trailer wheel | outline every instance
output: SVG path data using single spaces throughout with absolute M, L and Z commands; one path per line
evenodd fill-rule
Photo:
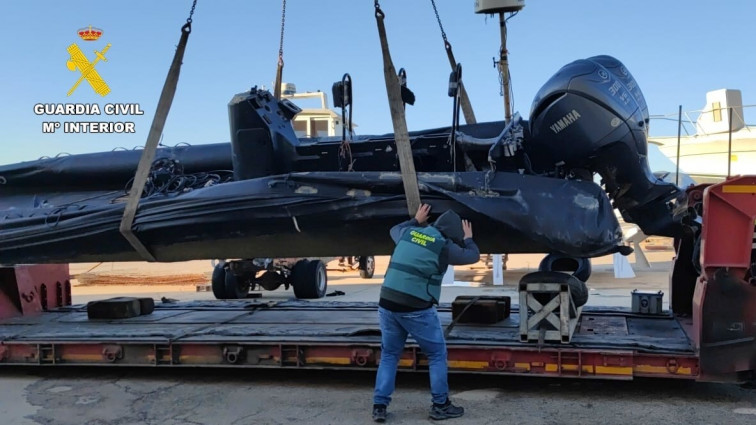
M 213 294 L 216 299 L 226 299 L 226 288 L 225 284 L 226 276 L 227 271 L 225 267 L 225 263 L 222 262 L 215 265 L 213 271 L 211 279 L 211 286 Z
M 364 279 L 369 279 L 373 277 L 375 270 L 375 261 L 374 256 L 361 256 L 359 260 L 359 269 L 360 277 Z
M 293 290 L 296 297 L 300 299 L 312 299 L 321 298 L 325 296 L 327 288 L 327 279 L 326 268 L 324 264 L 321 260 L 307 261 L 309 260 L 301 260 L 296 263 L 292 269 Z
M 587 282 L 592 272 L 591 267 L 590 259 L 579 257 L 573 257 L 558 253 L 550 253 L 542 259 L 539 265 L 539 271 L 550 272 L 569 272 L 580 281 Z
M 225 294 L 228 299 L 245 299 L 249 293 L 250 287 L 250 283 L 248 279 L 235 275 L 231 270 L 227 270 L 225 277 Z

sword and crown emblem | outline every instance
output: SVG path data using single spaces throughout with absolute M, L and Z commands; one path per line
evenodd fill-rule
M 102 36 L 103 32 L 100 28 L 93 28 L 91 25 L 87 28 L 82 28 L 77 31 L 79 37 L 86 41 L 94 41 L 98 39 Z
M 80 70 L 81 75 L 67 94 L 69 96 L 74 92 L 82 81 L 86 80 L 95 92 L 103 97 L 110 93 L 110 88 L 95 69 L 96 64 L 101 60 L 107 62 L 105 54 L 111 46 L 110 42 L 100 51 L 95 50 L 95 59 L 91 63 L 76 43 L 73 43 L 67 48 L 70 58 L 67 62 L 67 66 L 70 71 Z M 94 41 L 100 38 L 103 33 L 102 29 L 94 28 L 90 24 L 89 28 L 84 28 L 77 31 L 78 35 L 85 41 Z

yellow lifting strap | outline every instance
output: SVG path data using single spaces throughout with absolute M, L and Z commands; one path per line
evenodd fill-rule
M 194 0 L 189 17 L 181 29 L 182 33 L 160 97 L 150 130 L 138 165 L 119 229 L 121 233 L 145 261 L 157 261 L 155 257 L 133 232 L 133 224 L 144 187 L 148 177 L 158 144 L 176 91 L 181 65 L 191 28 L 192 17 L 196 4 L 196 0 Z
M 375 0 L 375 13 L 381 45 L 384 67 L 384 74 L 394 132 L 395 139 L 409 215 L 414 216 L 420 205 L 420 195 L 406 121 L 404 106 L 401 96 L 401 89 L 399 79 L 391 58 L 384 23 L 385 15 L 381 9 L 378 0 Z

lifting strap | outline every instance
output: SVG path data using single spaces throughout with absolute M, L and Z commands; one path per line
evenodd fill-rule
M 280 36 L 279 51 L 277 69 L 274 90 L 274 96 L 277 100 L 281 100 L 281 95 L 282 73 L 284 64 L 283 57 L 283 46 L 284 38 L 285 20 L 286 4 L 286 0 L 282 0 L 282 10 L 281 25 Z
M 444 332 L 444 339 L 448 339 L 451 332 L 456 325 L 459 321 L 464 315 L 470 307 L 471 308 L 482 296 L 475 296 L 470 300 L 457 317 L 453 319 L 453 320 L 447 327 Z
M 198 0 L 194 0 L 189 17 L 181 29 L 181 36 L 161 94 L 149 133 L 138 165 L 119 229 L 121 233 L 145 261 L 157 261 L 153 255 L 134 233 L 132 227 L 144 187 L 150 172 L 152 162 L 175 94 L 181 66 L 186 46 L 191 29 L 192 17 Z
M 334 97 L 334 107 L 340 106 L 342 113 L 341 117 L 342 125 L 342 140 L 339 151 L 339 169 L 341 172 L 341 159 L 347 160 L 347 171 L 354 171 L 354 159 L 351 150 L 350 141 L 353 137 L 353 133 L 352 112 L 353 108 L 352 93 L 352 83 L 351 76 L 346 72 L 340 82 L 334 83 L 332 92 Z M 347 138 L 347 128 L 348 130 L 349 138 Z
M 399 80 L 391 58 L 384 23 L 385 15 L 381 9 L 378 0 L 375 0 L 375 15 L 377 23 L 383 59 L 385 80 L 393 126 L 394 134 L 408 209 L 409 215 L 414 216 L 420 205 L 420 195 L 406 121 Z
M 463 83 L 460 80 L 459 87 L 459 91 L 461 108 L 467 124 L 474 124 L 477 122 L 467 93 Z M 456 70 L 457 64 L 453 53 L 451 44 L 448 40 L 445 32 L 434 0 L 431 0 L 435 15 L 440 28 L 444 45 L 452 71 Z

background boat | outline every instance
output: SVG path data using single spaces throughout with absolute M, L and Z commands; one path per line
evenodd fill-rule
M 657 116 L 651 116 L 651 120 L 666 121 L 680 121 L 681 136 L 679 168 L 698 183 L 721 182 L 729 175 L 743 175 L 756 172 L 756 125 L 749 125 L 746 119 L 749 109 L 753 112 L 755 105 L 743 105 L 740 90 L 722 89 L 706 93 L 706 106 L 700 110 Z M 678 139 L 677 135 L 659 137 L 649 136 L 649 143 L 656 144 L 661 152 L 675 163 L 677 162 Z M 652 121 L 651 128 L 656 124 Z

